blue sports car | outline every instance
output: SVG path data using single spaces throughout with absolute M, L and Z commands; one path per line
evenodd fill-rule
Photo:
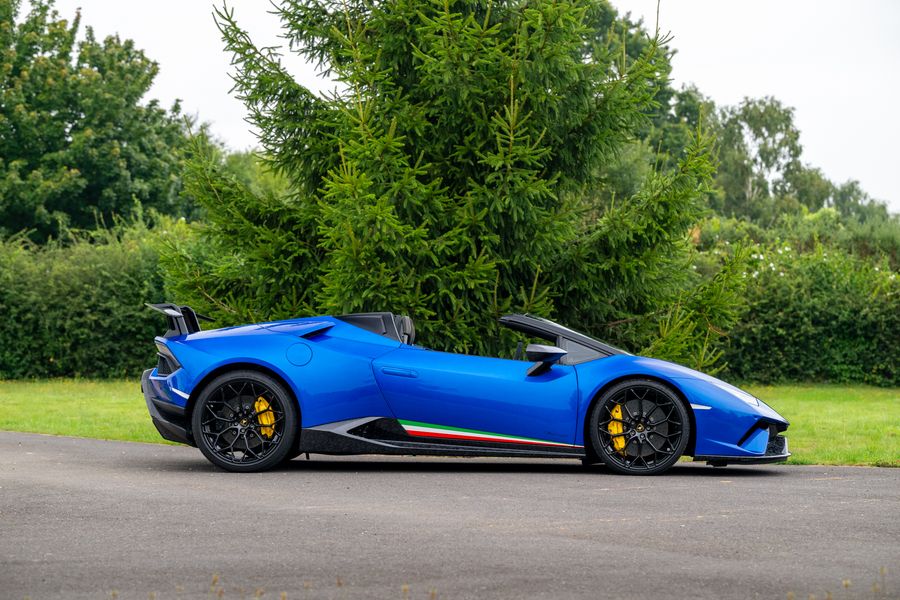
M 521 341 L 513 359 L 446 353 L 417 346 L 412 318 L 386 312 L 305 318 L 202 331 L 198 314 L 187 306 L 156 304 L 151 307 L 167 315 L 168 331 L 155 339 L 159 363 L 143 373 L 141 387 L 154 424 L 165 439 L 197 446 L 210 462 L 228 471 L 262 471 L 304 453 L 531 457 L 580 459 L 587 465 L 604 463 L 611 471 L 626 474 L 655 474 L 667 471 L 683 454 L 719 467 L 729 463 L 766 463 L 787 460 L 786 420 L 754 396 L 715 378 L 675 364 L 630 354 L 543 318 L 522 314 L 505 315 L 499 321 L 529 342 L 523 354 Z

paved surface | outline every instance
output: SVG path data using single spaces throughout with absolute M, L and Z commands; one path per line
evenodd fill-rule
M 577 462 L 486 459 L 318 458 L 296 460 L 278 472 L 244 475 L 224 473 L 209 466 L 196 449 L 0 432 L 0 598 L 158 598 L 282 598 L 383 598 L 549 598 L 772 598 L 824 596 L 872 598 L 872 583 L 880 581 L 879 568 L 885 566 L 887 591 L 875 597 L 900 598 L 900 469 L 767 466 L 718 469 L 684 462 L 663 477 L 638 478 L 586 471 Z M 842 579 L 851 579 L 850 589 L 841 588 Z

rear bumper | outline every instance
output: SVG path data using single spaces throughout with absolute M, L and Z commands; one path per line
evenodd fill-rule
M 178 406 L 164 400 L 156 388 L 159 384 L 157 380 L 151 380 L 150 376 L 153 369 L 144 370 L 141 380 L 141 387 L 153 424 L 164 439 L 171 441 L 191 445 L 195 445 L 189 431 L 188 420 L 184 408 Z
M 731 456 L 711 456 L 699 455 L 694 457 L 694 461 L 704 461 L 713 466 L 725 466 L 728 464 L 762 464 L 782 462 L 787 460 L 791 455 L 788 449 L 787 439 L 783 436 L 779 435 L 775 435 L 770 437 L 765 454 L 756 456 L 743 456 L 739 457 Z

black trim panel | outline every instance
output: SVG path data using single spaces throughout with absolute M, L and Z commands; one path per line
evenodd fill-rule
M 765 454 L 760 456 L 735 457 L 731 456 L 699 455 L 694 457 L 693 461 L 704 461 L 713 466 L 725 466 L 729 464 L 762 464 L 782 462 L 787 460 L 791 455 L 788 449 L 787 440 L 784 436 L 778 435 L 773 435 L 769 440 Z
M 786 461 L 791 455 L 789 452 L 788 454 L 772 456 L 767 455 L 756 457 L 715 456 L 711 455 L 695 456 L 693 460 L 696 462 L 706 462 L 713 466 L 725 466 L 729 464 L 766 464 Z
M 371 313 L 360 313 L 340 315 L 333 317 L 349 324 L 384 337 L 398 341 L 402 341 L 400 334 L 397 328 L 395 317 L 392 312 L 375 312 Z
M 340 455 L 367 454 L 402 455 L 525 457 L 548 458 L 583 458 L 585 454 L 583 447 L 525 446 L 518 444 L 495 444 L 486 442 L 431 438 L 426 441 L 408 434 L 395 418 L 363 418 L 320 426 L 301 429 L 299 453 L 335 454 Z

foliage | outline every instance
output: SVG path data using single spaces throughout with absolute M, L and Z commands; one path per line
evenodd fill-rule
M 755 248 L 747 275 L 751 284 L 747 287 L 748 313 L 732 331 L 726 355 L 730 374 L 741 380 L 769 382 L 795 381 L 863 382 L 878 385 L 898 385 L 900 381 L 900 278 L 883 262 L 879 265 L 819 246 L 812 252 L 801 254 L 788 245 L 778 244 Z
M 154 349 L 151 341 L 159 331 L 161 320 L 143 307 L 143 303 L 163 300 L 162 283 L 157 266 L 157 254 L 148 231 L 140 224 L 126 229 L 98 231 L 92 234 L 38 246 L 20 235 L 0 244 L 0 344 L 0 378 L 76 376 L 111 377 L 135 376 L 153 363 Z
M 795 250 L 802 252 L 814 251 L 819 244 L 836 252 L 842 252 L 877 263 L 886 259 L 890 268 L 896 271 L 900 269 L 900 216 L 895 215 L 882 219 L 872 219 L 862 222 L 854 218 L 844 219 L 835 208 L 823 208 L 815 212 L 793 215 L 784 215 L 773 227 L 763 228 L 748 221 L 731 218 L 711 217 L 704 220 L 699 226 L 700 235 L 699 249 L 707 251 L 723 243 L 757 243 L 766 245 L 781 242 L 789 243 Z
M 264 195 L 284 196 L 289 190 L 289 183 L 283 175 L 268 168 L 266 159 L 250 151 L 239 151 L 237 152 L 223 152 L 221 158 L 221 166 L 223 170 L 233 176 L 253 193 L 257 195 Z M 208 152 L 215 147 L 207 142 L 203 149 Z
M 552 268 L 561 281 L 576 282 L 584 291 L 579 295 L 568 293 L 557 299 L 558 309 L 571 320 L 606 339 L 629 341 L 648 355 L 668 358 L 701 369 L 710 369 L 719 358 L 718 340 L 739 316 L 743 284 L 740 274 L 745 257 L 740 251 L 720 261 L 705 280 L 698 279 L 690 269 L 694 257 L 687 237 L 680 233 L 690 228 L 699 216 L 699 201 L 702 197 L 704 174 L 711 175 L 713 168 L 704 152 L 703 140 L 697 140 L 677 169 L 669 173 L 652 173 L 639 192 L 627 202 L 612 206 L 594 222 L 586 225 L 586 232 L 567 245 Z
M 382 5 L 288 0 L 279 11 L 290 47 L 338 82 L 338 92 L 318 98 L 287 75 L 275 50 L 257 48 L 227 9 L 217 19 L 236 66 L 235 89 L 261 132 L 262 153 L 227 153 L 201 130 L 188 145 L 179 110 L 142 102 L 158 68 L 128 41 L 95 39 L 90 29 L 78 43 L 79 19 L 60 19 L 51 0 L 37 0 L 22 18 L 18 0 L 0 0 L 0 235 L 27 230 L 0 244 L 0 310 L 11 316 L 0 327 L 0 377 L 81 374 L 103 376 L 137 372 L 146 365 L 158 324 L 140 305 L 163 297 L 155 265 L 159 238 L 168 297 L 194 305 L 226 324 L 310 314 L 389 309 L 414 315 L 422 342 L 439 349 L 501 355 L 513 346 L 509 333 L 496 328 L 497 315 L 522 310 L 549 316 L 630 349 L 714 372 L 729 363 L 730 374 L 750 380 L 810 379 L 896 383 L 897 297 L 892 277 L 900 267 L 900 220 L 853 181 L 836 184 L 804 160 L 792 109 L 772 98 L 746 99 L 736 106 L 718 107 L 695 88 L 671 89 L 668 44 L 600 1 L 493 3 L 402 0 Z M 145 214 L 154 225 L 70 235 L 69 229 Z M 190 226 L 141 210 L 144 205 L 199 220 Z M 747 269 L 746 245 L 778 267 Z M 93 327 L 106 327 L 99 353 L 90 342 Z M 876 360 L 861 362 L 862 348 L 875 348 Z M 181 151 L 188 155 L 182 190 Z M 44 250 L 32 244 L 56 237 Z
M 177 104 L 168 112 L 155 101 L 141 104 L 159 68 L 129 41 L 114 36 L 99 41 L 89 26 L 79 42 L 80 14 L 70 22 L 53 10 L 54 0 L 34 0 L 30 13 L 17 21 L 21 0 L 0 0 L 0 236 L 26 231 L 33 240 L 42 241 L 52 236 L 59 237 L 66 227 L 91 228 L 99 222 L 113 223 L 113 215 L 129 215 L 139 206 L 176 214 L 181 208 L 178 149 L 184 145 L 184 123 Z
M 721 110 L 719 120 L 720 161 L 721 167 L 717 181 L 724 189 L 724 204 L 720 209 L 727 215 L 745 215 L 755 220 L 763 219 L 772 214 L 776 189 L 784 185 L 785 179 L 800 168 L 801 147 L 799 141 L 799 132 L 793 124 L 793 111 L 772 98 L 746 99 L 737 107 L 727 107 Z
M 745 220 L 767 228 L 778 227 L 781 220 L 829 208 L 836 210 L 842 222 L 877 223 L 891 219 L 885 203 L 872 198 L 853 179 L 839 185 L 827 179 L 820 169 L 804 163 L 799 131 L 794 122 L 794 111 L 774 98 L 745 98 L 739 105 L 718 107 L 694 87 L 687 87 L 671 94 L 671 101 L 658 110 L 652 120 L 653 126 L 646 134 L 645 143 L 659 151 L 663 160 L 670 162 L 672 150 L 683 147 L 686 139 L 701 124 L 716 140 L 718 166 L 715 180 L 707 196 L 708 206 L 720 216 Z
M 291 191 L 255 190 L 223 169 L 222 160 L 199 144 L 186 172 L 186 189 L 205 209 L 208 222 L 193 236 L 172 238 L 163 259 L 169 282 L 180 301 L 193 303 L 225 322 L 325 313 L 391 309 L 413 315 L 425 344 L 442 349 L 493 354 L 503 347 L 495 317 L 509 311 L 526 311 L 558 318 L 631 347 L 650 343 L 659 333 L 658 323 L 679 306 L 683 338 L 706 340 L 710 328 L 733 320 L 734 311 L 723 294 L 710 294 L 691 270 L 687 231 L 702 216 L 704 189 L 712 175 L 709 139 L 694 134 L 659 171 L 645 153 L 632 153 L 642 170 L 619 196 L 609 192 L 611 170 L 653 123 L 647 116 L 666 98 L 668 61 L 663 39 L 647 38 L 637 25 L 619 19 L 606 2 L 397 2 L 377 4 L 288 0 L 278 9 L 290 47 L 339 83 L 338 91 L 322 99 L 288 76 L 274 50 L 257 48 L 227 9 L 217 13 L 220 27 L 236 68 L 235 89 L 248 108 L 271 168 L 289 180 Z M 738 278 L 721 276 L 718 288 L 731 287 Z M 692 355 L 685 342 L 676 357 Z M 697 308 L 705 299 L 720 304 Z

